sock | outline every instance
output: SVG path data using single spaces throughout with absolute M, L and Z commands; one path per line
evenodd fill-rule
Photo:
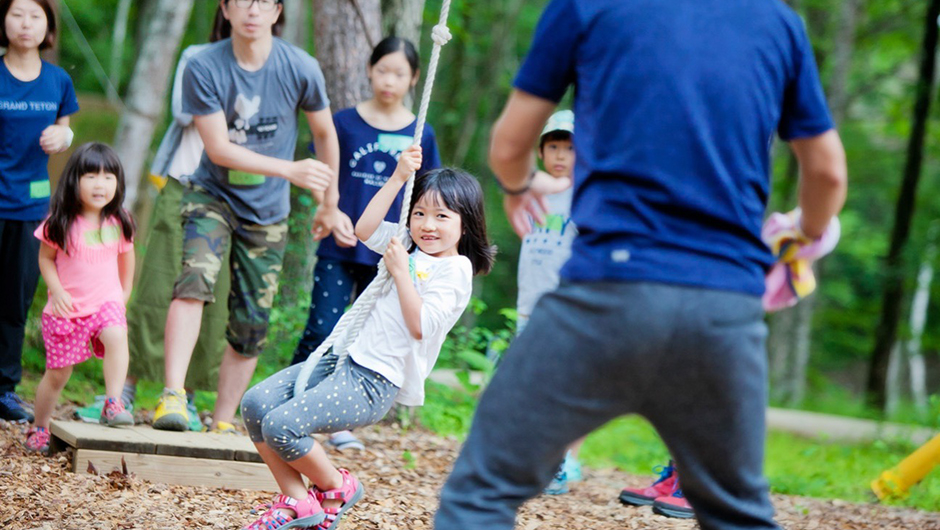
M 134 402 L 136 397 L 136 383 L 125 382 L 121 394 L 121 398 L 122 402 L 126 408 L 130 407 Z

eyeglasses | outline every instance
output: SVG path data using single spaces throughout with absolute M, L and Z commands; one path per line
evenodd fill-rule
M 272 11 L 279 2 L 280 4 L 280 0 L 233 0 L 235 5 L 240 8 L 246 9 L 251 7 L 256 1 L 261 11 Z

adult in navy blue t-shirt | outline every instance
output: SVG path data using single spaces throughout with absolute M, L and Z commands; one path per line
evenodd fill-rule
M 687 498 L 703 529 L 776 529 L 763 468 L 766 392 L 765 327 L 760 297 L 771 256 L 759 233 L 769 191 L 770 151 L 775 135 L 790 143 L 801 165 L 802 230 L 807 237 L 818 238 L 845 201 L 846 177 L 844 153 L 828 111 L 804 24 L 784 2 L 761 0 L 553 0 L 542 16 L 531 48 L 515 80 L 515 90 L 493 132 L 490 164 L 507 192 L 505 208 L 517 233 L 526 231 L 526 212 L 536 210 L 544 182 L 531 176 L 531 149 L 542 125 L 571 85 L 575 87 L 576 153 L 572 217 L 579 230 L 559 289 L 541 298 L 525 331 L 517 338 L 479 403 L 472 430 L 442 494 L 435 529 L 511 529 L 518 506 L 548 484 L 569 443 L 622 414 L 636 413 L 650 419 L 676 460 L 682 490 L 654 501 L 654 512 L 677 515 Z
M 26 320 L 39 277 L 38 259 L 39 241 L 31 235 L 48 212 L 51 188 L 47 167 L 49 155 L 65 150 L 72 140 L 68 117 L 79 109 L 72 82 L 64 70 L 40 59 L 40 51 L 51 46 L 56 38 L 55 18 L 49 1 L 5 3 L 6 12 L 0 13 L 0 47 L 8 48 L 0 63 L 0 301 L 0 418 L 9 421 L 32 421 L 32 417 L 24 408 L 14 392 L 21 376 L 21 356 Z
M 416 126 L 415 116 L 403 104 L 404 98 L 417 82 L 420 65 L 416 49 L 409 40 L 388 36 L 377 44 L 370 58 L 368 71 L 374 96 L 356 106 L 339 111 L 333 116 L 340 147 L 340 163 L 338 175 L 339 210 L 349 217 L 353 227 L 372 198 L 394 172 L 400 152 L 413 143 Z M 350 302 L 353 293 L 360 294 L 376 275 L 380 255 L 368 249 L 360 241 L 353 241 L 351 246 L 331 234 L 320 241 L 314 273 L 314 281 L 307 324 L 293 356 L 292 365 L 304 361 L 329 335 Z M 422 136 L 423 163 L 419 174 L 440 167 L 441 163 L 433 128 L 427 123 Z M 386 218 L 394 223 L 399 221 L 403 190 L 396 199 Z

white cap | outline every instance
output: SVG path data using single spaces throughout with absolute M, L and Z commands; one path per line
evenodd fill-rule
M 547 134 L 556 131 L 562 131 L 574 134 L 574 113 L 570 110 L 563 110 L 554 113 L 548 120 L 541 133 L 540 138 L 545 136 Z

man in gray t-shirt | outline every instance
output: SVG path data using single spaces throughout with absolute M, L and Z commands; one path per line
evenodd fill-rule
M 258 71 L 247 71 L 238 65 L 230 39 L 215 43 L 192 59 L 184 75 L 183 107 L 185 112 L 198 116 L 208 115 L 221 111 L 226 121 L 229 141 L 255 153 L 284 160 L 292 160 L 296 144 L 298 111 L 315 112 L 329 107 L 323 75 L 316 60 L 305 52 L 275 37 L 268 59 Z M 192 181 L 229 204 L 237 216 L 243 220 L 265 225 L 283 220 L 289 213 L 289 184 L 287 180 L 270 175 L 273 168 L 260 175 L 220 166 L 204 153 L 199 167 L 192 177 Z
M 165 344 L 165 389 L 152 423 L 157 429 L 186 430 L 189 421 L 183 385 L 199 330 L 204 304 L 214 302 L 214 284 L 222 267 L 229 267 L 232 276 L 226 349 L 220 369 L 218 395 L 211 429 L 227 432 L 263 348 L 287 240 L 287 217 L 289 213 L 289 183 L 312 191 L 320 204 L 313 223 L 321 233 L 354 239 L 352 224 L 339 210 L 335 175 L 338 167 L 338 143 L 321 71 L 316 60 L 304 51 L 272 36 L 272 29 L 283 8 L 280 1 L 227 0 L 220 4 L 227 23 L 231 24 L 231 38 L 214 43 L 190 61 L 183 80 L 183 109 L 190 114 L 206 147 L 199 166 L 189 181 L 181 202 L 184 235 L 182 272 L 174 284 L 173 297 L 167 317 Z M 293 160 L 300 111 L 305 114 L 319 159 Z M 230 247 L 231 257 L 225 262 L 225 250 Z

